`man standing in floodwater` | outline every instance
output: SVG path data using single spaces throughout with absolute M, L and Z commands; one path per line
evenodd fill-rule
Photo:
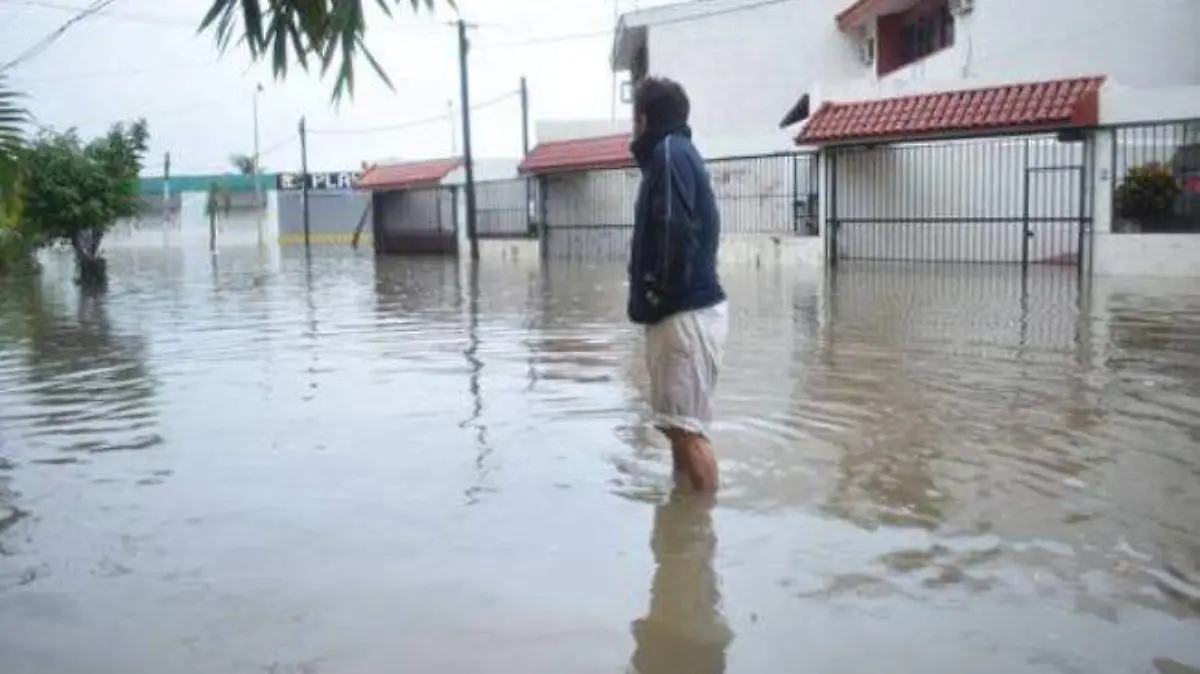
M 712 400 L 728 326 L 726 295 L 720 283 L 716 265 L 721 226 L 711 182 L 702 157 L 691 140 L 689 99 L 680 84 L 665 78 L 646 78 L 634 92 L 634 138 L 631 149 L 642 172 L 636 207 L 630 262 L 629 319 L 645 327 L 647 360 L 651 384 L 651 401 L 655 426 L 670 439 L 675 470 L 686 476 L 695 489 L 715 492 L 718 485 L 718 466 L 711 449 L 709 426 L 712 420 Z

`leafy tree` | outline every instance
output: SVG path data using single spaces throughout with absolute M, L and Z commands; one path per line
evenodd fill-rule
M 104 235 L 117 220 L 136 215 L 140 209 L 138 178 L 148 143 L 148 129 L 144 119 L 128 124 L 114 124 L 106 134 L 85 143 L 74 129 L 65 133 L 43 132 L 33 140 L 24 156 L 24 221 L 48 242 L 61 240 L 70 244 L 75 252 L 80 283 L 87 285 L 104 284 L 106 265 L 100 254 L 100 246 Z
M 360 52 L 388 86 L 392 86 L 382 67 L 366 47 L 364 41 L 366 27 L 363 0 L 214 0 L 200 24 L 200 30 L 214 33 L 219 48 L 224 51 L 234 44 L 245 45 L 254 61 L 270 57 L 276 78 L 285 78 L 292 58 L 305 71 L 316 65 L 321 75 L 325 76 L 338 61 L 333 97 L 334 102 L 354 93 L 354 59 Z M 377 6 L 390 18 L 394 6 L 408 5 L 415 13 L 423 8 L 432 11 L 439 0 L 373 0 Z M 455 0 L 443 0 L 448 7 L 455 8 Z

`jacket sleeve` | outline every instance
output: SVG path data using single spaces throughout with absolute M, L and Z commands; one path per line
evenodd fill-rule
M 691 239 L 690 224 L 693 218 L 696 189 L 694 176 L 687 168 L 688 157 L 681 151 L 673 153 L 672 140 L 669 136 L 656 154 L 649 177 L 649 207 L 647 227 L 643 235 L 650 239 L 647 252 L 653 251 L 655 258 L 645 260 L 646 267 L 652 270 L 658 288 L 668 293 L 676 286 L 686 281 L 688 249 Z

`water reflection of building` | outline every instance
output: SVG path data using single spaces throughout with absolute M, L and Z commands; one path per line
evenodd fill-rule
M 651 542 L 656 567 L 651 583 L 648 613 L 634 622 L 632 630 L 636 645 L 631 658 L 632 671 L 636 674 L 722 674 L 726 667 L 726 652 L 734 637 L 721 612 L 720 584 L 713 565 L 717 544 L 711 517 L 711 502 L 704 496 L 676 490 L 666 502 L 656 507 Z
M 552 263 L 545 266 L 541 281 L 540 306 L 529 337 L 529 345 L 539 380 L 559 380 L 584 384 L 614 380 L 628 366 L 633 330 L 625 317 L 624 269 L 616 265 L 588 265 L 565 263 Z
M 875 266 L 845 269 L 830 281 L 828 331 L 822 343 L 820 376 L 811 379 L 806 396 L 824 398 L 838 405 L 841 424 L 822 435 L 840 449 L 834 490 L 828 495 L 829 510 L 864 525 L 897 524 L 936 528 L 944 521 L 950 502 L 964 495 L 947 493 L 963 472 L 984 464 L 989 482 L 1027 482 L 1026 471 L 1036 464 L 1047 479 L 1077 478 L 1089 466 L 1063 445 L 1063 433 L 1082 433 L 1097 423 L 1097 414 L 1088 405 L 1079 378 L 1063 375 L 1074 367 L 1085 340 L 1080 339 L 1079 295 L 1073 270 L 1037 269 L 1024 276 L 1017 270 L 997 268 L 904 268 Z

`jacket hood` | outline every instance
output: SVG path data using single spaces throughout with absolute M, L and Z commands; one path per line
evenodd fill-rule
M 650 162 L 655 148 L 669 135 L 680 134 L 690 139 L 692 135 L 690 127 L 685 121 L 680 123 L 665 124 L 649 128 L 631 142 L 631 152 L 640 167 L 646 167 Z

